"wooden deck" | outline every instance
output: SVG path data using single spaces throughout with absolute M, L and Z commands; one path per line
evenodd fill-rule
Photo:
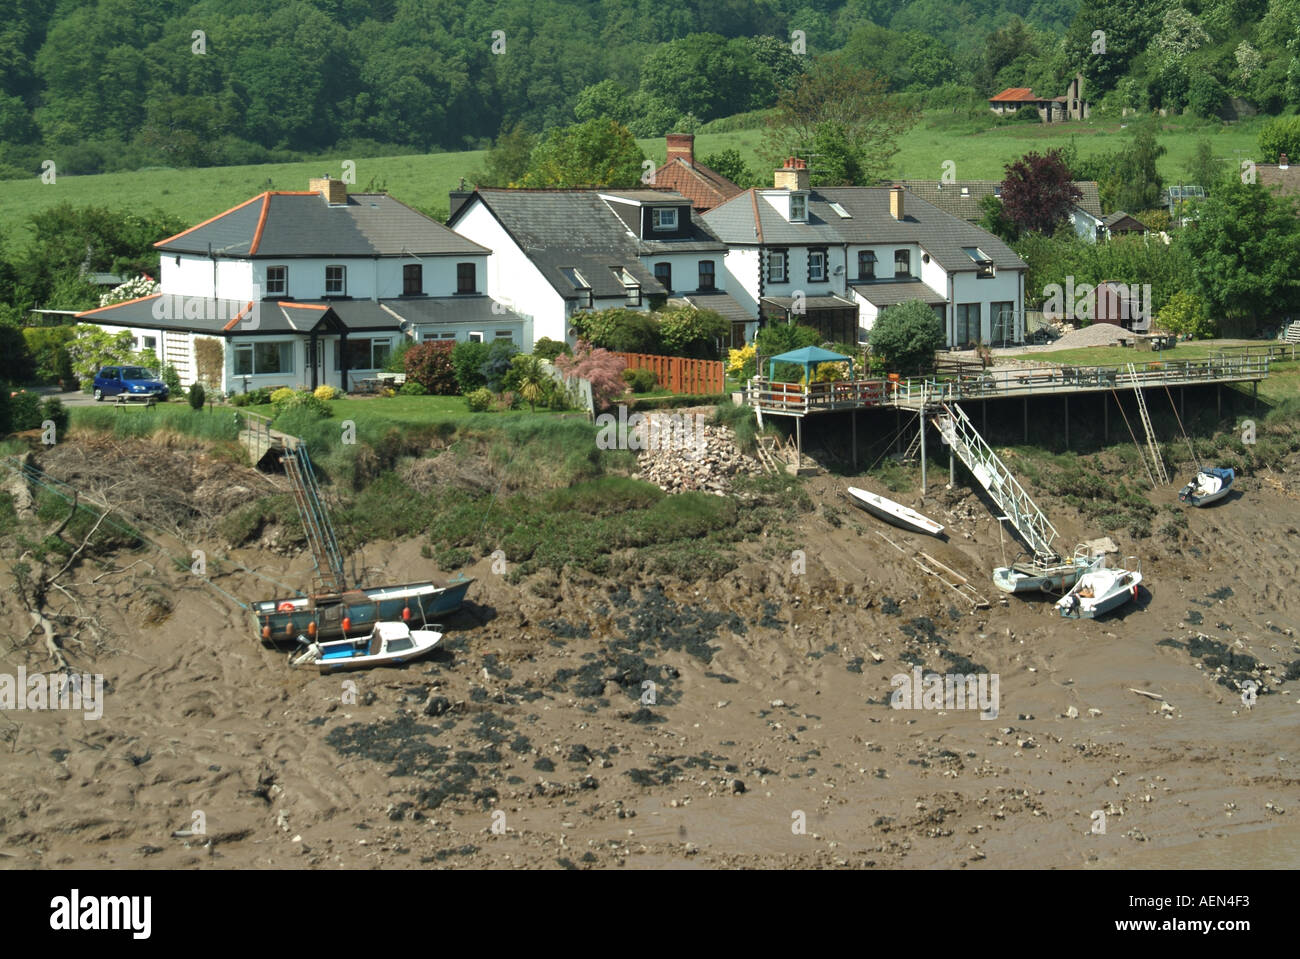
M 947 378 L 915 378 L 903 380 L 863 380 L 812 384 L 808 387 L 756 378 L 746 391 L 746 402 L 762 413 L 800 417 L 816 413 L 877 407 L 889 407 L 920 411 L 959 401 L 1090 393 L 1152 387 L 1194 386 L 1259 381 L 1267 377 L 1274 355 L 1221 352 L 1201 361 L 1153 361 L 1135 364 L 1136 379 L 1122 366 L 1069 366 L 999 370 Z

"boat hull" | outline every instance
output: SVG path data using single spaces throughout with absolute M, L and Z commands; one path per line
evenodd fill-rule
M 431 642 L 425 642 L 409 651 L 396 654 L 365 655 L 334 659 L 323 659 L 311 664 L 322 674 L 327 674 L 360 670 L 382 666 L 398 666 L 421 659 L 432 653 L 442 636 L 437 633 L 430 633 L 433 638 Z M 412 637 L 428 631 L 412 631 Z
M 1122 607 L 1137 598 L 1139 585 L 1142 580 L 1141 572 L 1120 570 L 1119 575 L 1126 578 L 1126 582 L 1116 585 L 1107 591 L 1106 595 L 1093 599 L 1085 605 L 1075 597 L 1075 589 L 1056 604 L 1061 618 L 1082 619 L 1095 619 Z M 1072 598 L 1076 599 L 1074 603 L 1069 602 Z
M 1217 478 L 1221 481 L 1218 489 L 1201 495 L 1197 494 L 1199 476 L 1184 487 L 1179 494 L 1179 500 L 1195 507 L 1204 507 L 1225 498 L 1231 491 L 1235 482 L 1235 471 L 1230 468 L 1217 469 L 1206 471 L 1209 475 Z
M 852 501 L 861 508 L 887 523 L 908 531 L 939 537 L 943 532 L 943 526 L 916 512 L 883 497 L 850 487 L 849 492 Z M 916 519 L 910 518 L 909 514 Z
M 1035 574 L 1012 567 L 999 567 L 994 570 L 993 579 L 994 585 L 1002 591 L 1010 594 L 1047 591 L 1054 592 L 1064 592 L 1072 588 L 1080 575 L 1089 567 L 1083 566 L 1072 566 Z
M 327 640 L 344 638 L 343 619 L 349 620 L 348 636 L 367 632 L 379 621 L 404 621 L 403 611 L 409 609 L 409 621 L 413 624 L 425 623 L 454 612 L 462 606 L 473 578 L 452 581 L 442 588 L 430 582 L 391 587 L 379 587 L 358 591 L 366 598 L 354 601 L 301 597 L 260 602 L 253 605 L 259 636 L 268 642 L 292 642 L 300 635 L 310 635 L 314 623 L 316 639 Z

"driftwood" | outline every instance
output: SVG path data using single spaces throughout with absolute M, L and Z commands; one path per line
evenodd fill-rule
M 1165 702 L 1165 697 L 1159 694 L 1134 688 L 1129 688 L 1130 692 L 1158 701 Z
M 53 624 L 44 616 L 34 610 L 29 610 L 29 614 L 35 626 L 40 627 L 44 633 L 46 649 L 60 671 L 70 671 L 70 666 L 57 641 L 57 636 Z

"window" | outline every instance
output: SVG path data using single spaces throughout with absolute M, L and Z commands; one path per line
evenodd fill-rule
M 273 341 L 248 344 L 239 344 L 234 347 L 235 359 L 235 375 L 241 376 L 248 375 L 281 374 L 293 372 L 292 354 L 293 348 L 293 341 Z
M 494 339 L 499 340 L 506 340 L 513 341 L 513 331 L 509 330 L 496 330 L 494 334 Z
M 269 266 L 266 272 L 266 296 L 284 296 L 288 295 L 287 278 L 287 266 Z
M 874 252 L 870 251 L 861 251 L 858 255 L 858 279 L 863 280 L 874 280 L 876 277 L 876 266 L 877 258 Z
M 768 256 L 768 282 L 773 283 L 787 283 L 787 250 L 770 250 Z
M 484 340 L 484 334 L 480 331 L 475 331 L 468 334 L 468 341 L 474 343 L 482 343 Z
M 894 270 L 895 276 L 900 277 L 910 276 L 911 272 L 910 265 L 910 250 L 903 249 L 895 251 L 894 266 Z
M 826 278 L 826 269 L 827 253 L 823 250 L 810 250 L 808 256 L 808 281 L 813 282 L 824 282 Z
M 677 229 L 677 208 L 652 208 L 652 228 L 655 230 L 660 230 L 664 231 Z
M 442 340 L 456 340 L 456 332 L 430 333 L 426 332 L 421 334 L 421 342 L 430 342 Z
M 593 305 L 592 287 L 575 267 L 561 267 L 560 271 L 578 293 L 577 304 L 577 309 L 590 309 Z
M 983 251 L 976 247 L 967 247 L 962 249 L 977 266 L 977 278 L 992 278 L 994 275 L 994 267 L 992 259 Z
M 388 364 L 392 348 L 391 338 L 349 338 L 346 345 L 347 362 L 349 370 L 372 370 L 381 369 Z M 340 351 L 335 349 L 335 369 L 340 370 Z
M 346 296 L 346 268 L 342 266 L 326 266 L 325 296 Z
M 981 304 L 957 304 L 955 317 L 956 325 L 954 336 L 954 346 L 961 347 L 966 346 L 980 340 L 981 336 Z
M 806 222 L 807 218 L 807 203 L 808 199 L 806 195 L 801 193 L 792 193 L 790 199 L 790 220 L 798 222 Z
M 1004 346 L 1013 341 L 1015 336 L 1014 319 L 1014 305 L 1012 301 L 991 303 L 991 328 L 990 339 L 991 345 Z
M 423 294 L 422 269 L 422 264 L 405 264 L 403 268 L 403 296 L 414 296 Z
M 828 205 L 840 218 L 845 219 L 852 218 L 850 213 L 838 202 L 832 202 Z
M 670 293 L 673 292 L 672 281 L 672 272 L 671 263 L 667 262 L 660 262 L 653 265 L 655 279 Z
M 640 283 L 627 270 L 620 267 L 610 267 L 612 271 L 625 290 L 625 305 L 633 307 L 640 306 L 642 301 Z
M 156 351 L 157 347 L 157 338 L 154 336 L 142 336 L 142 349 L 145 351 Z
M 705 260 L 698 263 L 698 289 L 703 291 L 716 289 L 715 280 L 715 261 Z
M 472 294 L 477 292 L 476 271 L 476 265 L 472 263 L 457 263 L 457 294 Z

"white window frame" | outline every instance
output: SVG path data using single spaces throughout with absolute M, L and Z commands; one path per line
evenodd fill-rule
M 288 266 L 280 265 L 267 266 L 266 273 L 266 281 L 265 296 L 288 296 Z M 279 289 L 274 288 L 273 284 L 277 281 L 272 280 L 272 271 L 278 271 L 281 275 L 279 281 Z
M 768 283 L 783 284 L 788 282 L 787 255 L 787 250 L 768 250 Z M 780 275 L 777 275 L 778 267 Z
M 668 231 L 678 229 L 678 210 L 674 207 L 654 207 L 651 212 L 652 216 L 652 229 L 658 231 Z
M 828 253 L 824 250 L 810 250 L 808 256 L 808 282 L 825 282 L 828 274 Z M 814 263 L 819 263 L 819 268 L 815 273 Z
M 468 342 L 477 343 L 484 343 L 484 333 L 481 331 L 470 331 L 468 334 Z
M 343 265 L 327 265 L 325 268 L 325 297 L 335 296 L 339 297 L 347 295 L 347 268 Z M 335 291 L 330 288 L 330 270 L 336 270 L 340 271 L 340 289 Z
M 806 222 L 808 218 L 808 196 L 803 193 L 797 192 L 790 195 L 790 220 L 793 222 Z M 796 202 L 799 208 L 796 211 Z

